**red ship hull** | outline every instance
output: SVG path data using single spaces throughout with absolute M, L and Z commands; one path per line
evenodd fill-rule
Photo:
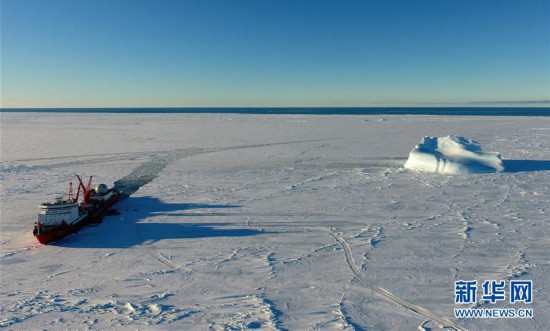
M 55 228 L 54 229 L 50 229 L 46 232 L 39 232 L 36 226 L 33 232 L 36 238 L 40 243 L 44 244 L 48 244 L 63 238 L 73 233 L 77 232 L 80 228 L 89 223 L 87 220 L 90 218 L 87 215 L 83 220 L 76 224 L 70 225 L 63 223 Z
M 57 226 L 43 230 L 37 225 L 34 226 L 33 234 L 38 241 L 43 244 L 47 244 L 61 239 L 80 230 L 84 226 L 93 223 L 97 223 L 101 221 L 109 208 L 113 206 L 120 198 L 120 192 L 116 191 L 109 200 L 105 201 L 101 206 L 88 210 L 88 215 L 78 222 L 72 224 L 68 224 L 64 222 Z

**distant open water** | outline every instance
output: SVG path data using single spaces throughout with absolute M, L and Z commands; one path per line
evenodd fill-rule
M 245 114 L 256 114 L 263 115 L 280 114 L 311 115 L 448 115 L 471 116 L 550 116 L 550 107 L 370 107 L 352 108 L 344 107 L 338 108 L 333 108 L 1 108 L 0 112 L 29 112 L 52 113 L 110 113 L 125 114 L 148 113 L 185 113 L 189 114 L 202 113 Z

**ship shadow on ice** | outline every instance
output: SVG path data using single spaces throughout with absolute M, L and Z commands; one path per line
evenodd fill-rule
M 504 172 L 524 172 L 545 171 L 550 171 L 550 160 L 502 160 L 504 169 Z
M 128 248 L 139 245 L 148 244 L 163 240 L 194 239 L 220 237 L 237 237 L 250 236 L 268 233 L 261 230 L 250 228 L 237 228 L 238 224 L 227 222 L 192 222 L 199 216 L 235 216 L 222 211 L 226 209 L 238 208 L 241 206 L 235 205 L 192 203 L 166 203 L 154 197 L 132 197 L 118 203 L 114 208 L 121 214 L 113 216 L 107 216 L 99 225 L 86 227 L 79 232 L 51 245 L 75 248 Z M 161 223 L 151 218 L 157 216 L 163 216 Z

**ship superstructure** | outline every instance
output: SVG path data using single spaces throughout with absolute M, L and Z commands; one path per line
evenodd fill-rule
M 62 200 L 62 197 L 58 197 L 54 203 L 44 203 L 40 205 L 37 221 L 40 224 L 45 227 L 58 225 L 64 222 L 71 224 L 77 222 L 82 219 L 87 215 L 87 212 L 79 210 L 79 203 L 66 200 Z

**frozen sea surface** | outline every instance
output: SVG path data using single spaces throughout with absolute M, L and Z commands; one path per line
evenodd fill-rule
M 550 328 L 550 268 L 548 215 L 550 206 L 550 117 L 349 116 L 172 114 L 87 114 L 1 113 L 1 253 L 0 326 L 16 329 L 203 329 L 360 330 L 468 329 L 533 330 Z M 93 175 L 97 182 L 114 183 L 132 196 L 117 204 L 120 215 L 106 217 L 101 225 L 86 228 L 48 247 L 36 243 L 31 230 L 40 203 L 64 192 L 75 174 Z M 445 136 L 453 133 L 477 140 L 487 150 L 500 151 L 507 172 L 463 175 L 424 174 L 403 169 L 409 151 L 423 136 Z M 529 279 L 533 281 L 533 304 L 477 303 L 478 308 L 533 308 L 534 319 L 454 319 L 454 308 L 473 307 L 454 304 L 454 282 L 458 280 L 493 280 Z

